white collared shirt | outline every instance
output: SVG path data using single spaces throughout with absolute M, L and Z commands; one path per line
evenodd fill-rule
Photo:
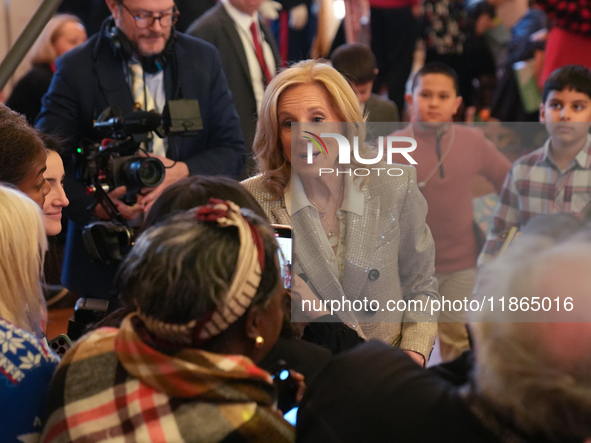
M 309 205 L 313 209 L 312 214 L 315 229 L 320 233 L 320 241 L 326 254 L 330 261 L 332 269 L 340 281 L 344 267 L 345 249 L 346 221 L 346 212 L 352 212 L 362 216 L 364 211 L 364 194 L 354 182 L 352 177 L 348 175 L 344 175 L 344 195 L 343 202 L 337 213 L 337 217 L 340 223 L 339 236 L 339 240 L 336 253 L 330 244 L 322 226 L 317 208 L 311 204 L 305 193 L 303 185 L 298 174 L 292 170 L 292 178 L 285 190 L 284 194 L 284 198 L 286 209 L 290 216 Z
M 257 58 L 252 35 L 250 28 L 252 23 L 254 22 L 258 30 L 262 45 L 264 58 L 270 73 L 275 73 L 274 57 L 270 46 L 265 39 L 263 34 L 259 26 L 258 15 L 258 11 L 251 16 L 240 11 L 230 4 L 228 0 L 222 0 L 223 5 L 233 21 L 240 37 L 244 48 L 247 60 L 258 112 L 263 98 L 265 87 L 262 71 Z

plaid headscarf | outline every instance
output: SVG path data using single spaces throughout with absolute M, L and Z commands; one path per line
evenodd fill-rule
M 221 229 L 234 227 L 238 230 L 240 246 L 235 270 L 227 293 L 222 303 L 198 321 L 194 319 L 185 324 L 178 324 L 166 322 L 153 317 L 144 313 L 138 307 L 138 316 L 153 336 L 171 343 L 186 346 L 196 346 L 224 331 L 248 310 L 257 292 L 261 280 L 265 259 L 264 245 L 260 232 L 240 213 L 240 207 L 231 201 L 224 201 L 214 198 L 210 198 L 209 203 L 198 208 L 195 213 L 195 219 L 202 222 L 211 222 Z

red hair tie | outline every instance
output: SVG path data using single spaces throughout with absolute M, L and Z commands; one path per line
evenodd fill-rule
M 204 205 L 198 208 L 194 217 L 198 220 L 217 222 L 221 217 L 229 218 L 229 212 L 228 214 L 230 208 L 228 202 L 212 197 L 209 200 L 207 205 Z

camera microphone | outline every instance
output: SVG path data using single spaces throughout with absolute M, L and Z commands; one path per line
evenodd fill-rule
M 142 134 L 158 130 L 162 123 L 162 116 L 154 111 L 132 111 L 122 118 L 118 117 L 111 118 L 105 121 L 98 121 L 94 123 L 94 128 L 105 128 L 118 131 L 121 131 L 128 134 Z

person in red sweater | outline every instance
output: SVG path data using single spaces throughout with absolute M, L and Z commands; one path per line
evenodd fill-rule
M 412 93 L 405 96 L 412 120 L 409 126 L 394 134 L 413 137 L 417 142 L 417 149 L 411 154 L 416 162 L 418 184 L 428 204 L 427 223 L 432 232 L 436 248 L 435 267 L 440 295 L 447 300 L 470 300 L 476 277 L 476 261 L 479 251 L 473 223 L 473 207 L 472 180 L 478 174 L 483 175 L 500 191 L 511 163 L 479 129 L 451 123 L 462 101 L 459 91 L 459 80 L 454 70 L 444 63 L 434 62 L 425 65 L 416 75 L 412 84 Z M 452 360 L 469 347 L 468 333 L 465 324 L 465 312 L 450 312 L 446 309 L 441 312 L 439 318 L 439 334 L 441 354 L 445 361 Z M 405 159 L 399 158 L 400 163 L 407 163 Z
M 566 65 L 573 64 L 581 65 L 591 69 L 591 0 L 536 0 L 536 4 L 553 20 L 555 25 L 550 31 L 547 38 L 544 64 L 539 83 L 541 91 L 546 80 L 554 70 Z

